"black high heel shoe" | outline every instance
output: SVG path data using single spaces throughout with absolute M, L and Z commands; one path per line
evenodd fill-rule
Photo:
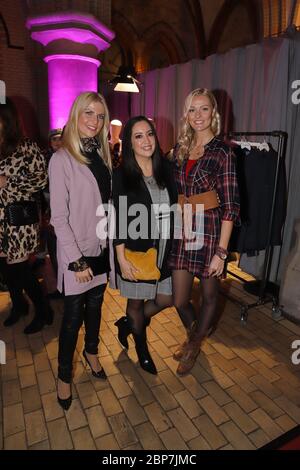
M 60 398 L 57 392 L 57 400 L 59 404 L 63 409 L 67 411 L 70 407 L 72 402 L 72 392 L 71 394 L 68 398 L 64 399 Z M 57 389 L 58 391 L 58 387 L 57 385 Z
M 113 324 L 118 327 L 118 339 L 122 346 L 126 349 L 130 348 L 129 347 L 127 338 L 128 336 L 131 332 L 130 325 L 128 317 L 124 316 L 118 320 Z
M 97 372 L 96 372 L 93 370 L 88 358 L 87 357 L 86 352 L 87 351 L 83 350 L 82 354 L 86 362 L 86 363 L 90 368 L 93 376 L 97 378 L 106 380 L 107 378 L 107 376 L 103 368 L 101 366 L 101 370 Z
M 61 399 L 57 394 L 57 400 L 60 405 L 63 409 L 67 411 L 70 407 L 72 402 L 72 395 L 66 399 Z

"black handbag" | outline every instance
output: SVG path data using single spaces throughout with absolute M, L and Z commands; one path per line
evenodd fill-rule
M 100 255 L 93 257 L 95 256 L 84 256 L 85 260 L 89 266 L 92 270 L 94 275 L 97 275 L 107 273 L 110 271 L 109 253 L 109 249 L 108 248 L 104 248 L 101 253 Z
M 6 217 L 9 225 L 14 226 L 18 226 L 29 225 L 34 224 L 39 222 L 39 213 L 38 206 L 36 201 L 17 201 L 7 205 L 6 210 Z

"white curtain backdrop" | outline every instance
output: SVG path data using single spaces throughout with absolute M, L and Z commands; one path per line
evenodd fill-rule
M 252 45 L 242 48 L 234 49 L 225 54 L 209 56 L 206 60 L 196 60 L 162 69 L 158 69 L 144 74 L 139 77 L 144 85 L 140 94 L 133 96 L 132 109 L 132 115 L 144 114 L 155 119 L 157 130 L 162 147 L 164 151 L 169 150 L 175 143 L 184 100 L 188 93 L 196 87 L 205 87 L 213 90 L 216 94 L 222 118 L 224 131 L 231 130 L 253 131 L 268 130 L 285 130 L 287 109 L 287 91 L 289 68 L 289 54 L 290 40 L 281 38 L 265 41 L 261 44 Z

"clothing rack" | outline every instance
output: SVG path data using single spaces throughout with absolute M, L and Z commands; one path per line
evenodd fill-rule
M 264 260 L 262 278 L 259 285 L 258 298 L 256 302 L 250 304 L 240 301 L 223 290 L 220 292 L 225 296 L 241 307 L 240 316 L 242 322 L 246 322 L 249 309 L 272 302 L 272 315 L 274 319 L 278 318 L 281 314 L 281 309 L 279 305 L 279 299 L 277 294 L 268 294 L 267 291 L 272 261 L 273 251 L 271 244 L 277 194 L 279 179 L 279 170 L 281 162 L 284 161 L 287 141 L 287 133 L 282 131 L 256 132 L 236 132 L 231 132 L 225 133 L 222 135 L 228 139 L 232 139 L 232 137 L 254 136 L 272 137 L 277 139 L 277 159 L 270 215 L 270 220 L 265 251 L 265 256 Z M 229 274 L 245 283 L 254 281 L 247 281 L 231 271 L 226 269 Z M 279 256 L 277 271 L 278 272 L 280 258 Z

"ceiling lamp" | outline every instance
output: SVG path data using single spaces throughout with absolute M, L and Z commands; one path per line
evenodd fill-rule
M 114 79 L 110 80 L 110 84 L 115 86 L 114 87 L 114 91 L 134 93 L 139 93 L 140 89 L 139 91 L 138 85 L 140 82 L 134 78 L 135 73 L 134 69 L 129 67 L 121 66 L 118 71 L 117 75 Z

